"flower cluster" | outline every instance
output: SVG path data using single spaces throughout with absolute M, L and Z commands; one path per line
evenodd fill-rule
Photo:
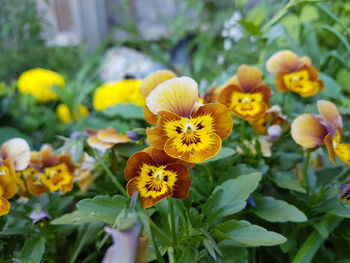
M 88 116 L 89 115 L 89 111 L 87 107 L 86 106 L 81 104 L 77 106 L 77 109 L 72 113 L 67 104 L 59 104 L 56 109 L 56 113 L 59 119 L 62 123 L 69 123 L 73 121 L 73 120 L 76 121 L 84 118 Z
M 64 78 L 59 74 L 55 72 L 41 68 L 36 68 L 24 72 L 21 74 L 17 82 L 18 90 L 22 93 L 30 94 L 33 95 L 38 103 L 45 103 L 53 101 L 57 99 L 57 95 L 52 88 L 53 86 L 64 87 L 65 83 Z
M 103 111 L 107 108 L 113 106 L 117 104 L 131 103 L 140 106 L 144 106 L 145 101 L 139 90 L 141 84 L 141 80 L 130 79 L 126 79 L 113 83 L 107 83 L 100 86 L 95 90 L 93 97 L 93 107 L 98 111 Z

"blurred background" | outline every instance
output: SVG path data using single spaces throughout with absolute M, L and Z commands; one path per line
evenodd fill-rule
M 256 65 L 264 71 L 266 82 L 273 87 L 273 76 L 266 73 L 265 62 L 269 56 L 282 49 L 290 49 L 299 54 L 309 56 L 320 72 L 321 77 L 326 83 L 326 87 L 322 94 L 306 100 L 311 103 L 320 97 L 337 102 L 343 114 L 349 114 L 350 70 L 350 44 L 349 40 L 350 28 L 350 1 L 344 0 L 333 1 L 311 0 L 236 0 L 47 0 L 2 0 L 0 11 L 0 121 L 1 125 L 0 134 L 19 133 L 28 135 L 33 138 L 34 145 L 53 140 L 57 134 L 68 134 L 72 131 L 88 127 L 93 128 L 106 127 L 106 121 L 113 120 L 113 116 L 93 111 L 92 98 L 95 89 L 104 83 L 118 81 L 129 78 L 141 79 L 157 69 L 166 68 L 174 71 L 179 75 L 192 76 L 199 84 L 202 95 L 211 87 L 220 85 L 234 74 L 240 64 Z M 64 77 L 67 89 L 57 92 L 59 99 L 49 104 L 39 105 L 25 95 L 18 96 L 16 81 L 23 72 L 38 67 L 47 69 L 57 72 Z M 58 102 L 65 103 L 72 112 L 80 104 L 86 105 L 90 112 L 87 120 L 61 125 L 55 112 Z M 121 120 L 118 127 L 122 131 L 128 130 L 130 124 Z M 296 97 L 292 97 L 290 102 L 305 111 Z M 279 101 L 281 95 L 275 93 L 272 101 Z

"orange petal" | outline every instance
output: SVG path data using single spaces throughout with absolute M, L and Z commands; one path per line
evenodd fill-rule
M 3 159 L 9 159 L 13 160 L 14 164 L 16 170 L 23 170 L 27 168 L 29 164 L 30 160 L 30 149 L 28 143 L 23 139 L 19 138 L 16 138 L 9 140 L 4 143 L 1 148 L 0 153 Z
M 235 92 L 242 92 L 242 90 L 237 86 L 231 85 L 226 87 L 225 87 L 221 92 L 218 97 L 218 101 L 223 104 L 228 108 L 232 107 L 231 106 L 231 102 L 232 94 Z
M 223 139 L 229 136 L 231 132 L 233 125 L 233 121 L 231 115 L 229 111 L 224 105 L 216 103 L 211 103 L 213 104 L 207 104 L 203 106 L 201 106 L 193 116 L 192 118 L 199 117 L 197 116 L 207 115 L 207 114 L 212 116 L 214 121 L 214 132 L 219 135 L 221 139 Z
M 309 148 L 313 148 L 324 144 L 324 139 L 327 134 L 327 129 L 311 114 L 303 114 L 294 120 L 291 126 L 291 134 L 295 142 L 304 147 Z
M 160 118 L 159 119 L 156 127 L 152 128 L 148 128 L 146 129 L 147 137 L 148 140 L 153 147 L 161 150 L 163 149 L 166 142 L 169 138 L 166 134 L 164 127 L 165 123 L 169 122 L 170 121 L 178 121 L 182 118 L 177 115 L 171 112 L 165 111 L 160 111 L 159 114 Z
M 337 107 L 331 102 L 324 100 L 318 100 L 317 103 L 317 107 L 320 114 L 330 123 L 335 125 L 335 128 L 343 126 L 341 124 L 341 117 L 339 114 Z
M 148 96 L 146 100 L 146 104 L 150 111 L 154 114 L 158 114 L 159 111 L 169 111 L 174 113 L 180 116 L 189 117 L 198 98 L 198 84 L 192 79 L 188 77 L 181 77 L 179 78 L 173 78 L 166 81 L 157 86 Z
M 334 150 L 337 157 L 343 161 L 346 165 L 350 166 L 350 144 L 337 144 Z
M 135 177 L 139 176 L 141 168 L 143 164 L 147 164 L 155 166 L 157 166 L 157 164 L 148 153 L 144 152 L 138 152 L 134 154 L 128 159 L 127 164 L 124 170 L 124 175 L 127 181 L 128 181 Z
M 293 52 L 289 50 L 284 50 L 276 53 L 267 60 L 266 65 L 267 69 L 269 72 L 277 74 L 279 72 L 290 72 L 294 71 L 298 68 L 300 61 L 298 56 Z
M 130 142 L 131 140 L 128 136 L 120 134 L 113 129 L 112 127 L 108 127 L 107 129 L 98 131 L 97 135 L 97 139 L 105 143 L 109 143 L 114 144 Z
M 332 136 L 329 132 L 324 138 L 324 143 L 328 152 L 329 158 L 334 164 L 336 164 L 335 153 L 333 145 L 333 141 Z
M 17 189 L 17 185 L 15 180 L 10 170 L 12 168 L 8 168 L 8 164 L 7 166 L 6 162 L 4 166 L 0 166 L 0 187 L 2 190 L 3 191 L 2 196 L 7 199 L 9 199 L 13 197 L 16 193 Z
M 91 136 L 87 139 L 87 143 L 93 148 L 95 148 L 101 150 L 105 150 L 113 147 L 115 145 L 112 143 L 107 143 L 100 140 L 99 140 L 97 136 L 95 135 L 96 136 Z
M 167 70 L 159 70 L 147 76 L 142 82 L 140 88 L 140 93 L 146 98 L 149 94 L 152 91 L 160 84 L 169 79 L 177 77 L 176 76 L 174 72 Z
M 184 166 L 180 164 L 168 164 L 165 169 L 173 172 L 177 174 L 177 178 L 174 189 L 173 188 L 173 193 L 172 197 L 178 199 L 183 199 L 187 197 L 189 193 L 189 189 L 192 182 L 191 182 L 189 170 Z
M 202 144 L 195 144 L 185 145 L 182 143 L 182 136 L 181 134 L 177 136 L 170 138 L 166 143 L 164 147 L 165 152 L 172 157 L 180 159 L 186 162 L 193 163 L 199 163 L 205 161 L 214 156 L 218 153 L 221 147 L 222 142 L 220 137 L 215 133 L 210 132 L 210 133 L 205 134 L 205 139 L 201 138 Z
M 158 116 L 152 113 L 146 105 L 144 108 L 144 119 L 150 124 L 156 124 L 158 119 Z
M 245 65 L 241 65 L 238 69 L 237 73 L 237 77 L 238 79 L 240 88 L 245 92 L 248 92 L 254 89 L 254 88 L 263 84 L 262 79 L 262 73 L 258 68 Z
M 8 200 L 3 197 L 0 196 L 0 216 L 2 216 L 8 214 L 10 210 L 10 204 Z
M 276 89 L 278 89 L 280 91 L 284 92 L 288 91 L 288 89 L 285 83 L 284 78 L 285 73 L 279 72 L 276 74 L 275 81 L 275 85 Z

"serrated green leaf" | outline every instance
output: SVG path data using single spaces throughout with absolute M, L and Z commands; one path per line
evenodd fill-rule
M 255 214 L 264 219 L 270 222 L 289 222 L 287 221 L 296 222 L 303 222 L 307 221 L 307 218 L 303 212 L 293 205 L 281 200 L 277 200 L 272 197 L 258 197 L 254 199 L 256 206 L 252 209 Z
M 224 223 L 217 225 L 215 229 L 222 232 L 227 234 L 229 236 L 235 241 L 240 244 L 254 247 L 255 246 L 269 246 L 276 245 L 284 243 L 287 239 L 281 235 L 275 232 L 266 230 L 265 228 L 255 225 L 253 225 L 247 221 L 241 220 L 242 221 L 230 220 Z

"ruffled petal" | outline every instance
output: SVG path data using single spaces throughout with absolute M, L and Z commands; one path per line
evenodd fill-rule
M 350 166 L 350 144 L 337 144 L 334 150 L 337 157 L 343 161 L 346 165 Z
M 157 164 L 148 153 L 144 152 L 138 152 L 134 154 L 128 159 L 127 164 L 124 170 L 124 175 L 127 181 L 131 180 L 131 179 L 140 175 L 141 168 L 143 164 L 154 165 L 152 166 L 157 166 Z M 130 197 L 133 194 L 131 193 Z
M 262 73 L 258 68 L 245 65 L 241 65 L 238 69 L 237 74 L 237 76 L 239 83 L 240 88 L 245 92 L 249 92 L 251 91 L 258 86 L 259 86 L 263 84 L 262 79 Z
M 192 79 L 188 77 L 182 77 L 178 78 L 173 78 L 166 81 L 157 86 L 148 96 L 146 100 L 146 104 L 150 111 L 154 114 L 158 114 L 159 111 L 169 111 L 174 113 L 180 116 L 186 117 L 190 117 L 193 110 L 195 104 L 198 99 L 198 84 Z
M 8 200 L 0 196 L 0 216 L 2 216 L 8 214 L 10 210 L 10 204 Z
M 168 164 L 165 169 L 173 172 L 177 174 L 177 178 L 176 181 L 175 186 L 173 189 L 173 193 L 172 197 L 178 199 L 183 199 L 187 197 L 189 193 L 189 189 L 192 182 L 191 181 L 189 170 L 184 166 L 180 164 Z
M 116 144 L 120 143 L 124 143 L 132 141 L 128 136 L 121 134 L 115 131 L 115 129 L 111 127 L 106 128 L 108 129 L 98 131 L 97 134 L 97 139 L 103 142 L 108 143 Z
M 146 98 L 149 94 L 152 91 L 160 84 L 169 79 L 177 77 L 176 76 L 174 72 L 167 70 L 159 70 L 149 75 L 143 80 L 141 85 L 140 88 L 140 93 Z
M 214 123 L 213 124 L 214 132 L 219 135 L 221 139 L 228 137 L 231 132 L 233 125 L 233 121 L 231 115 L 228 110 L 224 105 L 216 103 L 211 103 L 213 104 L 207 104 L 203 106 L 201 106 L 193 116 L 193 118 L 195 118 L 201 116 L 208 115 L 212 117 Z
M 267 69 L 269 72 L 277 74 L 279 72 L 291 72 L 295 71 L 298 67 L 300 63 L 300 59 L 299 58 L 295 53 L 289 50 L 284 50 L 276 53 L 267 60 L 266 65 Z
M 95 148 L 99 150 L 106 150 L 112 148 L 114 145 L 114 143 L 109 143 L 102 141 L 98 139 L 97 135 L 93 135 L 95 136 L 91 136 L 87 139 L 87 143 L 93 148 Z
M 320 114 L 325 118 L 327 122 L 331 123 L 335 129 L 341 127 L 341 117 L 337 108 L 334 103 L 324 100 L 318 100 L 317 103 L 317 107 Z
M 30 160 L 30 149 L 28 143 L 23 139 L 19 138 L 16 138 L 9 140 L 4 143 L 1 148 L 0 153 L 3 159 L 9 159 L 13 160 L 15 169 L 18 170 L 23 170 L 27 168 L 29 164 Z
M 309 148 L 314 148 L 324 144 L 324 139 L 328 132 L 324 126 L 311 114 L 303 114 L 294 120 L 291 126 L 291 134 L 296 143 L 304 147 Z
M 145 121 L 149 123 L 150 124 L 156 124 L 158 119 L 158 115 L 153 114 L 146 105 L 144 108 L 144 117 Z
M 329 132 L 325 137 L 324 139 L 324 143 L 328 152 L 329 158 L 334 164 L 336 164 L 335 153 L 333 145 L 333 141 L 332 136 Z

